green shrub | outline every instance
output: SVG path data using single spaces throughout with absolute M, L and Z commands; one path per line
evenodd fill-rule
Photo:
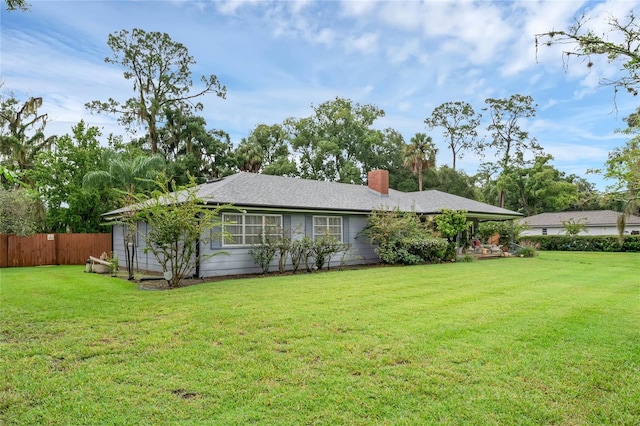
M 401 212 L 397 210 L 391 211 L 375 211 L 369 216 L 367 226 L 362 233 L 366 235 L 371 243 L 377 245 L 375 250 L 383 263 L 411 265 L 423 262 L 434 262 L 439 261 L 447 256 L 448 245 L 445 239 L 433 237 L 432 224 L 428 218 L 424 220 L 417 216 L 415 212 Z
M 532 246 L 525 246 L 518 250 L 517 250 L 516 254 L 523 257 L 534 257 L 538 255 L 538 251 Z
M 473 262 L 476 260 L 475 256 L 474 256 L 470 254 L 466 254 L 458 258 L 458 261 L 461 262 L 468 263 Z
M 268 273 L 270 268 L 270 264 L 274 257 L 277 249 L 275 244 L 273 244 L 269 241 L 265 241 L 265 243 L 253 246 L 248 250 L 249 255 L 253 258 L 254 262 L 260 266 L 264 274 Z
M 315 240 L 312 245 L 311 249 L 315 258 L 315 266 L 318 270 L 322 269 L 325 263 L 327 263 L 327 269 L 330 269 L 330 261 L 332 256 L 339 252 L 349 250 L 349 245 L 340 242 L 334 238 L 328 237 L 324 237 Z
M 375 251 L 379 256 L 382 262 L 388 264 L 398 264 L 411 265 L 420 263 L 421 259 L 417 256 L 410 253 L 401 241 L 392 241 L 394 242 L 380 244 L 375 250 Z
M 290 238 L 283 238 L 275 242 L 275 249 L 279 256 L 278 261 L 278 269 L 280 273 L 284 273 L 286 268 L 286 261 L 291 247 L 291 243 L 292 243 Z
M 404 240 L 404 243 L 410 253 L 419 257 L 422 261 L 429 262 L 438 262 L 445 258 L 449 245 L 445 239 L 433 237 L 425 237 L 423 238 L 413 238 Z
M 640 236 L 626 236 L 622 245 L 619 244 L 617 236 L 610 235 L 604 236 L 587 236 L 550 235 L 552 236 L 526 236 L 521 238 L 521 244 L 533 245 L 541 250 L 550 251 L 581 251 L 604 252 L 640 252 Z
M 312 243 L 311 239 L 307 235 L 305 237 L 299 240 L 293 240 L 290 245 L 289 250 L 290 255 L 292 263 L 294 274 L 299 269 L 300 265 L 304 264 L 308 272 L 311 270 L 309 263 L 309 260 L 313 253 L 312 250 Z
M 375 250 L 383 263 L 392 264 L 397 264 L 412 265 L 424 262 L 438 262 L 446 257 L 449 246 L 448 242 L 442 238 L 430 237 L 417 238 L 415 237 L 398 239 L 390 243 L 380 244 Z

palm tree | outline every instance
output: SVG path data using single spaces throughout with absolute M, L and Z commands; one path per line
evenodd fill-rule
M 264 160 L 264 153 L 261 147 L 257 143 L 253 143 L 243 138 L 235 152 L 236 159 L 238 168 L 242 171 L 245 171 L 253 173 L 259 173 L 262 168 Z
M 142 191 L 150 179 L 153 179 L 164 166 L 164 158 L 158 154 L 149 156 L 143 155 L 131 158 L 126 158 L 112 151 L 108 151 L 104 161 L 107 170 L 100 170 L 87 173 L 83 178 L 83 186 L 89 187 L 103 185 L 107 185 L 123 195 L 123 205 L 134 203 L 135 195 Z M 123 229 L 125 236 L 124 240 L 129 279 L 133 279 L 133 256 L 135 252 L 134 247 L 137 229 L 129 223 Z
M 145 186 L 148 186 L 148 181 L 156 176 L 159 171 L 163 169 L 165 163 L 163 157 L 159 155 L 142 155 L 127 159 L 120 155 L 112 151 L 107 151 L 103 160 L 107 170 L 100 170 L 87 173 L 83 178 L 83 186 L 88 187 L 102 185 L 107 185 L 124 195 L 123 203 L 126 205 L 134 201 L 135 195 L 143 190 Z
M 423 191 L 423 172 L 435 166 L 437 150 L 430 136 L 428 136 L 424 133 L 416 133 L 416 135 L 410 139 L 411 144 L 405 145 L 404 154 L 404 164 L 412 173 L 417 174 L 418 178 L 419 190 Z

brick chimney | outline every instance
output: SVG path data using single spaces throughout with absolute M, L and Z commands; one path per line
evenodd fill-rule
M 383 195 L 389 195 L 389 172 L 386 170 L 373 170 L 368 172 L 368 187 L 373 190 Z

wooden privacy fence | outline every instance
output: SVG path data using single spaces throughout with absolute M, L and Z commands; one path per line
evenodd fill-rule
M 112 248 L 112 241 L 111 234 L 77 234 L 57 233 L 55 234 L 37 234 L 30 236 L 0 235 L 0 267 L 16 267 L 50 265 L 83 265 L 90 256 L 98 257 L 105 252 L 110 255 Z

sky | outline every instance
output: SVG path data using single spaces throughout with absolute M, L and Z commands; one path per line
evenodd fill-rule
M 1 93 L 19 98 L 43 97 L 41 112 L 49 114 L 46 135 L 66 135 L 81 120 L 102 130 L 104 136 L 125 133 L 112 116 L 91 114 L 83 107 L 88 101 L 112 98 L 123 101 L 133 95 L 132 83 L 123 77 L 123 69 L 103 60 L 113 54 L 106 43 L 108 35 L 126 28 L 163 32 L 186 46 L 197 63 L 192 68 L 195 90 L 202 75 L 215 74 L 227 90 L 226 100 L 209 94 L 202 100 L 207 127 L 228 131 L 235 146 L 257 125 L 282 123 L 287 117 L 310 117 L 314 106 L 341 96 L 361 105 L 372 104 L 384 110 L 386 115 L 374 123 L 374 129 L 394 128 L 408 141 L 418 132 L 427 132 L 438 146 L 437 165 L 452 165 L 452 155 L 439 129 L 428 129 L 424 121 L 438 105 L 452 101 L 466 101 L 481 113 L 487 98 L 507 98 L 514 94 L 531 95 L 537 105 L 537 115 L 520 123 L 554 159 L 552 164 L 564 173 L 581 175 L 604 191 L 608 182 L 586 170 L 602 167 L 609 152 L 629 139 L 615 130 L 625 128 L 624 118 L 638 107 L 638 99 L 600 83 L 620 75 L 621 64 L 598 58 L 590 68 L 576 59 L 565 66 L 560 48 L 543 46 L 536 50 L 534 34 L 566 29 L 583 13 L 589 17 L 588 26 L 598 34 L 607 32 L 607 16 L 623 17 L 640 5 L 640 0 L 594 1 L 555 0 L 505 1 L 366 1 L 275 1 L 253 0 L 206 1 L 186 0 L 162 1 L 56 1 L 30 0 L 30 11 L 0 12 L 0 57 Z M 494 161 L 491 151 L 483 160 L 470 152 L 457 161 L 457 168 L 474 175 L 481 161 Z M 480 130 L 485 135 L 488 116 L 485 112 Z

